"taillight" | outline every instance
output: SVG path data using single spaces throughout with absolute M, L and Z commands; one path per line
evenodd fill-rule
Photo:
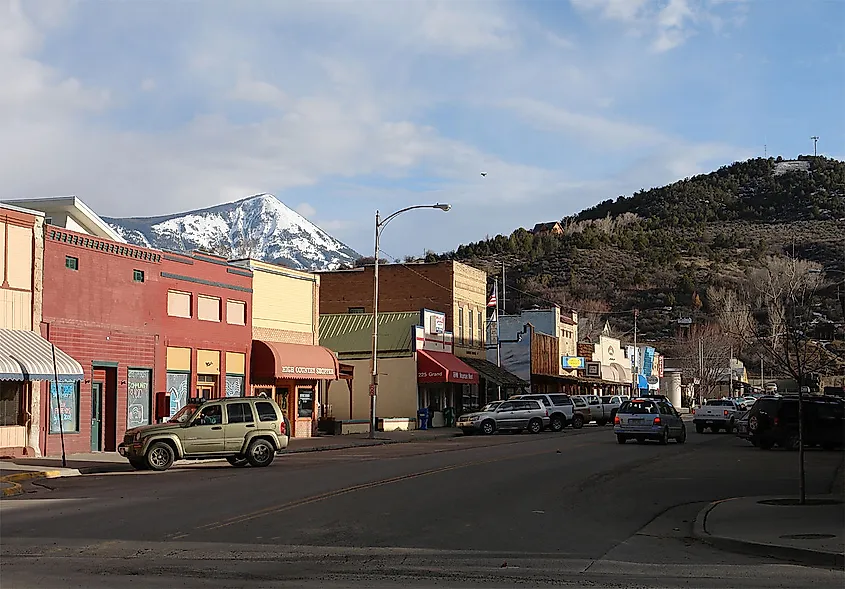
M 545 412 L 545 416 L 547 417 L 549 416 L 548 409 L 546 409 Z
M 653 423 L 653 425 L 660 425 L 662 422 L 660 417 L 655 417 Z
M 773 424 L 776 428 L 779 424 L 779 418 L 775 417 L 773 420 Z
M 728 418 L 729 412 L 728 410 L 724 410 L 724 416 Z
M 283 418 L 280 423 L 280 435 L 287 435 L 286 421 Z
M 614 418 L 614 425 L 619 425 L 621 422 L 620 418 L 617 414 Z

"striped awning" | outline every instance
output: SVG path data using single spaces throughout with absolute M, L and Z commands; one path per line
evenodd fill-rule
M 59 380 L 80 380 L 84 379 L 82 366 L 75 360 L 57 347 L 55 349 L 55 368 L 53 360 L 53 348 L 51 343 L 34 332 L 19 330 L 0 329 L 0 378 L 8 380 L 53 380 L 57 374 Z

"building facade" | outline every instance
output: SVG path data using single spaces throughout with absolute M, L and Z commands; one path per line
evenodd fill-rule
M 433 263 L 389 264 L 379 266 L 379 312 L 404 312 L 410 309 L 429 309 L 445 313 L 445 330 L 453 333 L 455 356 L 485 359 L 485 333 L 487 290 L 487 273 L 454 260 Z M 321 314 L 373 313 L 373 266 L 368 267 L 320 273 L 321 281 L 320 310 Z
M 251 272 L 227 264 L 225 260 L 206 254 L 174 254 L 142 248 L 49 225 L 44 234 L 44 277 L 42 329 L 46 337 L 81 363 L 84 377 L 80 383 L 59 382 L 60 394 L 65 403 L 61 432 L 53 425 L 42 433 L 42 446 L 46 455 L 59 453 L 62 434 L 68 452 L 114 451 L 127 429 L 168 418 L 193 397 L 210 398 L 244 393 L 249 388 L 248 371 L 251 336 L 250 309 L 252 301 Z M 47 419 L 46 409 L 42 406 L 42 419 Z
M 253 394 L 274 398 L 288 417 L 295 437 L 309 437 L 315 434 L 319 418 L 327 414 L 329 383 L 340 379 L 345 388 L 355 372 L 350 365 L 343 371 L 334 352 L 320 345 L 319 324 L 320 276 L 250 259 L 233 261 L 235 265 L 248 269 L 253 274 L 252 335 L 252 352 L 250 370 Z
M 0 208 L 0 308 L 0 455 L 37 455 L 41 453 L 40 432 L 47 425 L 42 416 L 42 390 L 58 375 L 70 382 L 77 382 L 81 377 L 81 366 L 60 349 L 54 350 L 40 335 L 42 311 L 43 263 L 43 215 L 38 212 L 3 204 Z

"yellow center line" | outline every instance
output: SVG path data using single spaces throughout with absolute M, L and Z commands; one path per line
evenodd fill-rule
M 556 453 L 555 449 L 545 449 L 540 451 L 508 456 L 441 467 L 361 484 L 332 491 L 293 501 L 277 506 L 270 507 L 217 522 L 203 525 L 196 528 L 198 530 L 215 530 L 235 524 L 242 523 L 267 515 L 280 513 L 306 505 L 355 492 L 431 475 L 467 467 L 475 466 L 550 453 Z M 567 446 L 567 450 L 578 447 L 589 444 L 578 444 L 571 446 Z

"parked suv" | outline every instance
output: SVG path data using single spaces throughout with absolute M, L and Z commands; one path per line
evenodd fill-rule
M 799 445 L 798 397 L 790 395 L 781 397 L 769 396 L 758 399 L 749 412 L 747 416 L 747 432 L 741 431 L 740 435 L 747 438 L 756 446 L 763 449 L 770 449 L 775 445 L 788 449 L 797 449 Z M 826 449 L 833 449 L 842 446 L 845 433 L 843 425 L 845 410 L 845 401 L 837 397 L 823 396 L 805 396 L 804 401 L 804 435 L 805 445 L 819 445 Z
M 569 396 L 565 394 L 555 393 L 549 394 L 532 394 L 518 395 L 511 397 L 512 400 L 519 399 L 538 400 L 549 411 L 549 429 L 555 432 L 559 432 L 572 421 L 573 411 L 573 403 Z
M 466 434 L 471 434 L 478 431 L 486 435 L 505 430 L 518 431 L 526 430 L 532 433 L 540 433 L 549 422 L 549 412 L 536 400 L 513 399 L 502 402 L 495 409 L 462 415 L 457 422 L 457 426 Z
M 123 443 L 119 445 L 118 452 L 129 460 L 130 464 L 137 469 L 167 470 L 177 459 L 225 458 L 232 466 L 269 466 L 277 452 L 287 447 L 289 439 L 287 421 L 279 407 L 272 399 L 261 397 L 239 397 L 189 403 L 180 410 L 167 423 L 137 427 L 126 431 Z

